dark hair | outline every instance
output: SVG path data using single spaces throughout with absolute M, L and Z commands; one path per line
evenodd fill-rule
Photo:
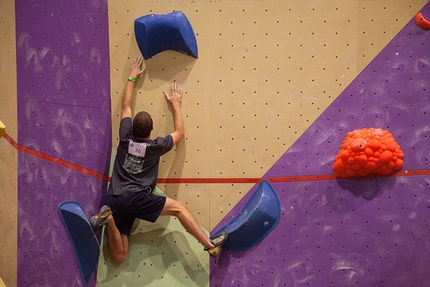
M 138 113 L 137 113 L 133 120 L 133 134 L 135 137 L 144 138 L 149 137 L 151 132 L 153 128 L 153 122 L 151 117 L 147 112 L 142 111 Z

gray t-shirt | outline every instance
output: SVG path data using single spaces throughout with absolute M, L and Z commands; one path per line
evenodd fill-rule
M 171 135 L 164 137 L 158 137 L 154 140 L 137 141 L 134 137 L 132 131 L 132 122 L 130 116 L 121 120 L 119 133 L 120 139 L 115 159 L 111 182 L 108 190 L 108 194 L 117 195 L 141 191 L 148 187 L 154 190 L 157 182 L 159 165 L 159 160 L 161 156 L 172 149 L 173 145 L 173 139 Z

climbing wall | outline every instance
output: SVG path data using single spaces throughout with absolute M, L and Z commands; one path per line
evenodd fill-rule
M 185 1 L 144 1 L 130 8 L 127 1 L 109 1 L 110 60 L 111 68 L 113 146 L 116 147 L 121 95 L 128 75 L 128 69 L 131 59 L 140 53 L 135 40 L 133 24 L 135 18 L 150 14 L 164 14 L 178 9 L 187 16 L 195 32 L 199 51 L 198 60 L 171 50 L 161 53 L 146 61 L 147 72 L 137 85 L 136 110 L 148 110 L 155 122 L 153 135 L 164 135 L 173 131 L 172 116 L 162 92 L 168 92 L 172 81 L 176 81 L 184 85 L 183 110 L 187 137 L 177 146 L 177 151 L 166 155 L 161 165 L 159 186 L 165 193 L 186 203 L 202 224 L 210 230 L 218 223 L 299 137 L 426 2 L 422 1 L 333 1 L 329 6 L 323 1 Z
M 428 102 L 428 91 L 430 83 L 430 57 L 428 53 L 430 38 L 428 32 L 419 28 L 412 19 L 303 134 L 263 177 L 271 181 L 280 198 L 282 206 L 282 217 L 279 226 L 259 246 L 240 253 L 225 251 L 213 264 L 211 276 L 211 286 L 424 286 L 430 279 L 426 266 L 430 265 L 429 252 L 429 219 L 430 213 L 429 174 L 429 128 L 430 106 Z M 405 153 L 405 164 L 401 172 L 388 177 L 357 179 L 336 179 L 331 176 L 333 160 L 347 132 L 367 127 L 374 127 L 390 130 Z M 242 209 L 248 198 L 244 198 L 220 224 L 224 224 Z M 422 9 L 424 15 L 430 14 L 430 3 Z
M 0 226 L 3 231 L 0 234 L 0 244 L 1 248 L 0 257 L 0 278 L 11 287 L 17 284 L 10 284 L 16 282 L 17 248 L 17 177 L 17 151 L 5 140 L 0 138 L 0 192 L 2 199 L 0 202 Z M 15 36 L 13 32 L 15 28 L 14 0 L 9 0 L 0 2 L 0 60 L 1 64 L 0 73 L 0 93 L 0 119 L 7 128 L 7 133 L 15 139 L 17 135 L 16 79 L 16 65 L 15 61 L 16 55 Z
M 427 1 L 331 1 L 329 6 L 326 1 L 144 1 L 130 5 L 129 1 L 39 1 L 2 1 L 0 5 L 2 76 L 0 118 L 8 127 L 9 138 L 0 138 L 0 184 L 7 187 L 0 213 L 0 227 L 11 232 L 0 236 L 0 244 L 6 251 L 0 255 L 0 275 L 8 286 L 82 286 L 72 248 L 56 211 L 57 204 L 67 199 L 79 200 L 89 216 L 100 207 L 102 194 L 106 189 L 111 149 L 116 147 L 120 102 L 131 59 L 139 54 L 133 31 L 133 19 L 144 15 L 182 10 L 188 18 L 196 34 L 199 50 L 198 60 L 172 51 L 166 51 L 146 61 L 147 72 L 137 85 L 136 109 L 144 109 L 151 113 L 156 124 L 153 135 L 165 135 L 173 130 L 172 115 L 163 96 L 174 79 L 185 86 L 183 108 L 187 137 L 170 153 L 162 159 L 159 186 L 166 195 L 184 201 L 206 230 L 213 230 L 236 215 L 262 177 L 282 179 L 273 185 L 282 199 L 283 215 L 280 225 L 264 242 L 252 250 L 240 253 L 225 252 L 210 266 L 199 245 L 183 231 L 175 220 L 163 218 L 153 226 L 138 221 L 130 239 L 136 255 L 121 266 L 102 261 L 99 272 L 113 281 L 118 274 L 128 276 L 127 287 L 139 284 L 205 286 L 248 286 L 254 283 L 277 285 L 320 286 L 318 280 L 329 286 L 343 285 L 421 286 L 418 281 L 428 279 L 419 264 L 426 264 L 425 176 L 388 178 L 377 181 L 320 181 L 316 175 L 330 175 L 332 160 L 346 132 L 369 123 L 382 125 L 394 134 L 410 162 L 405 161 L 405 170 L 426 169 L 427 154 L 422 147 L 426 139 L 424 90 L 418 98 L 408 94 L 414 85 L 425 89 L 425 79 L 419 80 L 425 69 L 414 51 L 424 48 L 418 38 L 427 36 L 410 23 L 408 31 L 388 47 L 400 55 L 389 54 L 371 62 Z M 408 108 L 398 99 L 393 101 L 385 91 L 406 95 Z M 367 101 L 372 93 L 378 95 L 378 101 Z M 340 99 L 351 97 L 351 102 L 343 105 Z M 109 259 L 104 245 L 102 259 Z M 406 72 L 413 74 L 412 80 L 407 81 Z M 407 267 L 405 272 L 392 273 Z
M 100 207 L 102 194 L 108 182 L 102 177 L 109 172 L 111 144 L 108 29 L 107 31 L 107 5 L 105 1 L 64 1 L 54 2 L 38 1 L 29 3 L 16 1 L 16 28 L 18 127 L 18 169 L 18 243 L 17 286 L 83 286 L 81 281 L 72 247 L 57 212 L 57 207 L 62 201 L 71 199 L 79 201 L 88 215 L 96 213 Z
M 156 124 L 152 135 L 163 135 L 173 130 L 171 114 L 162 92 L 168 92 L 171 81 L 177 81 L 185 86 L 183 108 L 187 135 L 174 152 L 164 156 L 161 168 L 159 186 L 167 195 L 185 202 L 204 226 L 211 230 L 264 175 L 302 134 L 425 3 L 386 2 L 368 3 L 339 1 L 330 6 L 318 1 L 263 1 L 207 1 L 203 2 L 149 1 L 132 9 L 127 8 L 126 2 L 109 2 L 113 131 L 118 129 L 121 94 L 128 75 L 127 68 L 132 58 L 139 53 L 133 34 L 133 22 L 128 20 L 152 13 L 159 14 L 180 10 L 188 17 L 195 32 L 199 49 L 199 59 L 195 59 L 172 51 L 163 52 L 146 61 L 147 72 L 137 85 L 136 110 L 146 109 L 153 117 Z M 175 232 L 168 232 L 169 226 L 154 226 L 158 233 L 148 227 L 137 227 L 130 238 L 133 248 L 130 259 L 116 268 L 105 251 L 105 261 L 99 272 L 99 281 L 104 287 L 114 282 L 144 282 L 149 286 L 185 283 L 193 287 L 192 275 L 182 270 L 191 270 L 193 265 L 183 258 L 172 260 L 164 245 L 145 244 L 141 238 L 152 238 L 160 233 L 160 244 L 167 242 L 176 244 L 167 248 L 176 256 L 182 249 L 190 257 L 187 241 L 175 240 Z M 278 274 L 283 277 L 283 265 L 270 265 L 271 256 L 265 257 L 263 250 L 258 257 L 242 258 L 249 253 L 227 253 L 210 268 L 210 283 L 219 286 L 252 286 L 253 279 L 245 279 L 253 274 L 262 282 L 271 282 L 265 275 Z M 321 162 L 308 154 L 296 158 L 297 162 Z M 246 197 L 221 224 L 225 223 L 237 213 L 249 197 Z M 328 165 L 333 159 L 340 145 L 329 149 L 334 155 L 322 160 Z M 294 162 L 279 168 L 284 171 L 302 167 Z M 201 268 L 202 276 L 206 276 L 206 268 Z M 242 267 L 249 268 L 249 273 L 244 273 Z M 244 274 L 244 279 L 238 278 L 237 274 Z M 113 132 L 113 143 L 118 140 Z M 270 249 L 263 243 L 262 250 Z M 251 267 L 258 262 L 258 268 Z

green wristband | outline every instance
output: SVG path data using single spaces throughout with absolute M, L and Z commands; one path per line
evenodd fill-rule
M 132 82 L 135 82 L 136 80 L 136 78 L 134 77 L 129 76 L 128 80 Z

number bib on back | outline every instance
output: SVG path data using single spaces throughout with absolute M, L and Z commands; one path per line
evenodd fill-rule
M 147 145 L 146 143 L 142 143 L 134 142 L 130 140 L 129 142 L 128 151 L 129 154 L 139 157 L 145 157 L 145 156 Z
M 136 174 L 142 172 L 143 169 L 144 159 L 146 153 L 146 149 L 148 145 L 149 144 L 136 142 L 129 140 L 128 152 L 125 159 L 123 167 L 129 172 L 132 174 Z

